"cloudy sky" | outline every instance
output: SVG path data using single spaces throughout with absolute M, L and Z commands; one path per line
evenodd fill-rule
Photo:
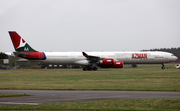
M 19 35 L 35 49 L 39 51 L 123 51 L 127 50 L 127 51 L 158 48 L 163 48 L 180 47 L 180 0 L 0 0 L 0 52 L 6 52 L 15 51 L 8 33 L 8 31 L 15 31 L 19 33 Z

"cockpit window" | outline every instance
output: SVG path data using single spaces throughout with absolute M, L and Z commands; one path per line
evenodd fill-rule
M 170 55 L 173 56 L 175 55 Z

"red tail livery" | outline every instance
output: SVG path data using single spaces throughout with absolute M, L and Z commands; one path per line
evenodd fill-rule
M 26 41 L 22 38 L 14 31 L 9 31 L 9 34 L 10 36 L 15 49 L 17 52 L 14 52 L 14 53 L 16 56 L 28 59 L 35 60 L 45 60 L 46 58 L 45 54 L 43 52 L 39 52 L 35 50 L 31 47 L 30 46 L 27 42 L 26 44 Z

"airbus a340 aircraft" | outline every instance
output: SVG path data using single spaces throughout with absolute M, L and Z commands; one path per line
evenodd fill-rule
M 105 68 L 123 68 L 123 64 L 162 64 L 162 69 L 164 69 L 165 68 L 164 63 L 172 62 L 178 59 L 177 58 L 177 57 L 170 53 L 164 52 L 153 51 L 149 51 L 145 52 L 146 51 L 132 52 L 123 52 L 125 51 L 119 52 L 40 52 L 35 50 L 22 38 L 14 31 L 9 31 L 9 34 L 12 40 L 16 52 L 13 52 L 15 56 L 17 56 L 23 58 L 40 62 L 42 64 L 46 64 L 75 65 L 79 65 L 83 66 L 83 70 L 97 70 L 98 67 Z

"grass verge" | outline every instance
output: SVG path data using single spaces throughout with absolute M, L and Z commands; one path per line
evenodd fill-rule
M 32 69 L 10 70 L 0 70 L 0 89 L 31 89 L 36 90 L 34 89 L 53 90 L 117 90 L 152 91 L 180 91 L 180 69 L 168 69 L 162 70 L 160 65 L 139 65 L 138 68 L 111 69 L 100 69 L 97 71 L 82 71 L 82 69 Z M 120 100 L 108 100 L 102 101 L 80 102 L 58 103 L 48 103 L 37 105 L 26 105 L 4 106 L 0 106 L 0 110 L 175 110 L 180 111 L 180 99 L 178 98 L 176 99 L 142 99 Z M 167 66 L 172 67 L 171 64 Z M 12 97 L 18 97 L 17 95 Z
M 138 68 L 134 68 L 112 69 L 100 69 L 97 71 L 82 71 L 82 69 L 31 69 L 9 70 L 0 70 L 0 89 L 20 89 L 47 90 L 115 90 L 138 91 L 180 91 L 180 70 L 178 69 L 167 69 L 163 70 L 161 69 L 161 65 L 139 65 Z M 168 65 L 171 66 L 175 66 L 173 65 Z
M 24 105 L 6 106 L 0 106 L 0 109 L 3 110 L 168 110 L 179 111 L 180 109 L 180 100 L 179 98 L 177 99 L 139 99 L 121 100 L 106 100 L 100 101 L 82 102 L 77 102 L 59 103 L 48 103 L 37 105 Z

